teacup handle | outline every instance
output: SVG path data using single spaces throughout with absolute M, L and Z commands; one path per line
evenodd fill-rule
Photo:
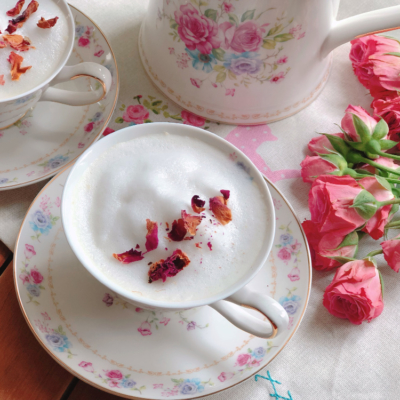
M 98 102 L 104 98 L 110 89 L 112 81 L 112 77 L 110 71 L 105 67 L 99 64 L 91 62 L 85 62 L 72 66 L 65 66 L 56 77 L 52 80 L 44 91 L 39 101 L 51 101 L 73 106 L 91 105 Z M 56 84 L 79 78 L 80 77 L 88 77 L 93 78 L 100 82 L 101 86 L 96 91 L 86 92 L 79 92 L 60 89 L 51 87 Z
M 224 300 L 218 301 L 210 305 L 230 322 L 239 328 L 253 335 L 261 338 L 272 339 L 287 329 L 289 320 L 288 314 L 285 310 L 277 301 L 266 295 L 253 291 L 246 287 L 244 287 L 240 290 Z M 228 302 L 258 311 L 266 317 L 268 321 L 263 321 L 253 316 L 243 309 L 234 306 Z

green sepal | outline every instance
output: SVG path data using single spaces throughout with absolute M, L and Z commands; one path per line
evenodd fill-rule
M 376 180 L 386 189 L 390 191 L 392 191 L 392 187 L 387 180 L 383 177 L 376 175 L 375 176 Z
M 368 220 L 376 213 L 377 209 L 377 201 L 373 195 L 364 189 L 357 196 L 354 201 L 352 206 L 349 208 L 354 208 L 359 215 L 366 220 Z
M 393 194 L 397 197 L 400 197 L 400 188 L 394 188 L 394 187 L 391 189 Z
M 361 175 L 365 175 L 366 177 L 368 176 L 372 176 L 376 175 L 366 170 L 360 169 L 355 169 L 354 171 Z
M 347 235 L 346 235 L 344 239 L 339 246 L 335 249 L 333 250 L 339 250 L 339 249 L 347 246 L 351 246 L 358 245 L 359 239 L 359 237 L 356 231 L 354 231 Z
M 360 138 L 362 143 L 368 143 L 371 139 L 372 137 L 369 128 L 361 118 L 354 114 L 353 114 L 352 118 L 355 129 Z
M 382 294 L 382 298 L 384 295 L 384 283 L 382 275 L 379 269 L 378 270 L 380 281 Z
M 389 214 L 389 216 L 394 215 L 399 210 L 400 206 L 399 204 L 393 204 L 391 208 L 391 210 Z
M 317 153 L 321 158 L 329 162 L 337 167 L 341 171 L 342 171 L 347 168 L 347 163 L 345 159 L 342 155 L 338 153 L 334 153 L 324 154 Z
M 322 133 L 323 135 L 327 137 L 333 148 L 338 152 L 344 156 L 348 153 L 349 149 L 344 140 L 341 138 L 330 134 Z
M 398 52 L 387 52 L 389 53 L 384 53 L 384 55 L 391 55 L 395 56 L 400 57 L 400 53 Z
M 379 140 L 379 145 L 380 143 L 381 150 L 388 150 L 394 147 L 399 143 L 391 140 L 386 140 L 386 139 L 384 140 Z
M 342 264 L 343 265 L 349 262 L 357 260 L 354 258 L 345 257 L 339 256 L 331 256 L 326 258 L 332 259 Z
M 365 151 L 366 145 L 365 143 L 361 142 L 345 141 L 346 144 L 357 150 L 361 151 Z
M 388 124 L 386 122 L 382 117 L 381 119 L 376 125 L 372 135 L 372 139 L 379 140 L 383 138 L 388 134 L 389 130 Z

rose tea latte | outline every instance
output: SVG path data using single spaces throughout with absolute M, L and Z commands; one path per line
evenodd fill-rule
M 74 190 L 72 198 L 72 229 L 86 254 L 107 278 L 125 289 L 154 300 L 180 302 L 207 298 L 217 294 L 239 281 L 252 268 L 264 245 L 268 230 L 267 200 L 247 172 L 245 165 L 235 163 L 235 154 L 229 155 L 198 139 L 161 132 L 146 135 L 112 146 L 87 167 Z M 179 249 L 189 257 L 191 263 L 176 275 L 149 283 L 149 265 L 170 256 Z M 180 241 L 171 241 L 172 222 L 181 218 L 182 210 L 191 215 L 201 216 L 201 223 L 196 227 L 194 236 Z M 230 192 L 228 204 L 233 219 L 223 226 L 210 209 L 209 199 L 221 195 L 220 189 Z M 146 237 L 148 230 L 146 219 L 158 223 L 158 248 L 144 254 L 147 248 Z M 123 253 L 130 249 L 144 253 L 143 259 L 125 265 L 113 257 L 113 253 Z M 206 201 L 204 208 L 199 215 L 192 210 L 191 200 L 194 195 Z
M 67 50 L 68 38 L 75 33 L 69 31 L 67 17 L 59 6 L 57 0 L 38 0 L 39 8 L 31 14 L 21 27 L 16 29 L 13 35 L 19 35 L 27 39 L 34 48 L 24 51 L 19 51 L 8 46 L 0 49 L 0 100 L 11 98 L 27 92 L 49 79 L 50 77 L 60 65 Z M 6 42 L 2 36 L 10 33 L 6 31 L 10 20 L 16 19 L 16 16 L 9 16 L 5 13 L 14 8 L 18 0 L 1 0 L 0 5 L 0 42 Z M 11 65 L 8 60 L 12 52 L 23 58 L 22 67 L 26 67 L 31 66 L 31 68 L 21 75 L 18 80 L 12 80 L 11 71 Z M 58 17 L 57 21 L 53 27 L 47 29 L 39 28 L 37 25 L 42 16 L 45 20 L 49 20 Z M 18 15 L 21 15 L 32 0 L 26 0 L 24 5 Z

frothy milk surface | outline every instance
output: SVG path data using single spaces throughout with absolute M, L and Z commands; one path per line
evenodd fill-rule
M 249 175 L 224 153 L 197 139 L 165 133 L 159 133 L 137 138 L 111 147 L 90 165 L 80 179 L 73 196 L 73 225 L 83 248 L 97 266 L 108 278 L 129 291 L 137 292 L 150 299 L 176 302 L 203 299 L 217 294 L 238 281 L 251 268 L 265 241 L 268 221 L 266 203 L 258 186 L 254 184 Z M 191 206 L 191 197 L 198 194 L 206 203 L 205 215 L 193 240 L 172 242 L 167 239 L 166 222 L 171 226 L 174 219 L 180 218 L 182 209 L 195 216 Z M 158 281 L 148 284 L 148 263 L 167 258 L 177 248 L 187 253 L 192 262 L 174 277 L 167 278 L 166 282 Z M 146 254 L 143 260 L 124 265 L 112 257 L 112 253 L 122 253 L 139 244 L 140 250 L 145 251 L 146 218 L 158 223 L 159 244 L 157 249 Z M 230 190 L 229 206 L 232 211 L 232 221 L 224 226 L 218 223 L 209 209 L 209 198 L 220 195 L 220 189 Z M 194 244 L 199 243 L 201 249 Z
M 14 34 L 28 37 L 32 44 L 37 49 L 30 49 L 27 51 L 17 51 L 8 46 L 5 48 L 0 49 L 0 75 L 4 75 L 4 85 L 0 86 L 0 99 L 7 99 L 24 93 L 36 87 L 49 78 L 59 65 L 66 49 L 68 42 L 68 36 L 74 33 L 68 31 L 68 26 L 66 18 L 61 9 L 57 4 L 56 0 L 38 0 L 39 6 L 37 11 L 31 15 L 21 28 L 17 29 Z M 26 73 L 21 75 L 19 81 L 11 81 L 11 65 L 8 60 L 11 50 L 25 58 L 21 67 L 32 66 Z M 4 34 L 9 34 L 4 30 L 7 28 L 9 20 L 15 18 L 7 16 L 6 12 L 14 7 L 17 1 L 15 0 L 0 0 L 0 31 Z M 48 19 L 59 17 L 54 27 L 47 29 L 40 29 L 37 24 L 41 17 Z M 25 4 L 21 12 L 22 13 L 30 2 L 30 0 L 26 0 Z M 0 33 L 0 41 L 3 37 Z

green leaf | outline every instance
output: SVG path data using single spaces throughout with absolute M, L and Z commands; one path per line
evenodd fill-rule
M 228 77 L 231 79 L 237 79 L 237 76 L 230 70 L 226 71 L 228 72 Z
M 275 49 L 276 45 L 276 43 L 274 39 L 265 39 L 264 38 L 262 47 L 266 49 Z
M 248 353 L 252 353 L 252 351 L 249 347 L 247 350 Z
M 380 280 L 382 293 L 382 298 L 384 295 L 384 283 L 382 275 L 379 269 L 378 270 Z
M 372 138 L 376 140 L 379 140 L 386 136 L 388 134 L 389 130 L 388 124 L 386 122 L 382 117 L 381 119 L 376 125 L 372 135 Z
M 247 20 L 252 20 L 254 17 L 255 9 L 251 10 L 249 10 L 244 13 L 241 18 L 241 22 L 243 22 Z
M 361 142 L 366 143 L 370 141 L 372 137 L 369 128 L 361 118 L 354 114 L 353 114 L 352 118 L 355 129 L 361 140 Z
M 270 36 L 278 33 L 282 31 L 283 27 L 283 26 L 284 25 L 280 24 L 276 26 L 272 28 L 271 28 L 267 34 L 267 36 Z
M 124 121 L 122 117 L 118 117 L 115 119 L 115 123 L 123 123 Z
M 162 104 L 162 100 L 159 100 L 152 102 L 152 106 L 158 106 Z
M 143 104 L 146 108 L 151 109 L 151 105 L 149 101 L 146 99 L 143 101 Z
M 216 65 L 212 68 L 216 71 L 219 72 L 225 72 L 226 68 L 224 66 L 220 65 Z
M 160 114 L 160 111 L 156 108 L 152 108 L 152 110 L 155 114 L 159 115 L 157 114 Z
M 366 220 L 369 220 L 375 213 L 377 209 L 376 200 L 374 196 L 365 189 L 358 194 L 353 203 L 350 207 L 355 209 L 360 216 Z
M 225 51 L 221 48 L 217 48 L 219 49 L 214 49 L 213 48 L 212 53 L 216 59 L 220 61 L 224 61 Z
M 206 6 L 209 4 L 205 1 L 200 0 L 199 5 L 199 7 Z
M 285 34 L 281 34 L 274 37 L 274 40 L 277 42 L 285 42 L 290 40 L 294 38 L 292 34 L 288 33 L 283 33 Z
M 400 53 L 398 52 L 387 52 L 389 53 L 384 53 L 384 55 L 391 55 L 395 56 L 400 57 Z
M 388 150 L 392 148 L 398 144 L 399 143 L 391 140 L 386 140 L 386 139 L 384 140 L 379 140 L 379 145 L 380 143 L 381 150 Z
M 218 73 L 218 74 L 216 78 L 216 82 L 220 83 L 224 81 L 226 78 L 226 74 L 225 72 L 222 72 Z
M 176 30 L 179 25 L 178 25 L 174 19 L 170 19 L 170 28 Z
M 165 118 L 169 118 L 170 116 L 170 114 L 166 111 L 165 110 L 163 114 Z
M 217 10 L 211 9 L 207 9 L 204 13 L 205 16 L 210 19 L 214 21 L 218 20 L 217 19 L 218 14 Z
M 267 346 L 271 347 L 272 345 L 273 347 L 273 342 L 271 341 L 267 341 Z
M 237 15 L 230 13 L 228 15 L 229 19 L 229 22 L 233 25 L 234 25 L 238 26 L 239 24 L 239 20 L 237 16 Z

